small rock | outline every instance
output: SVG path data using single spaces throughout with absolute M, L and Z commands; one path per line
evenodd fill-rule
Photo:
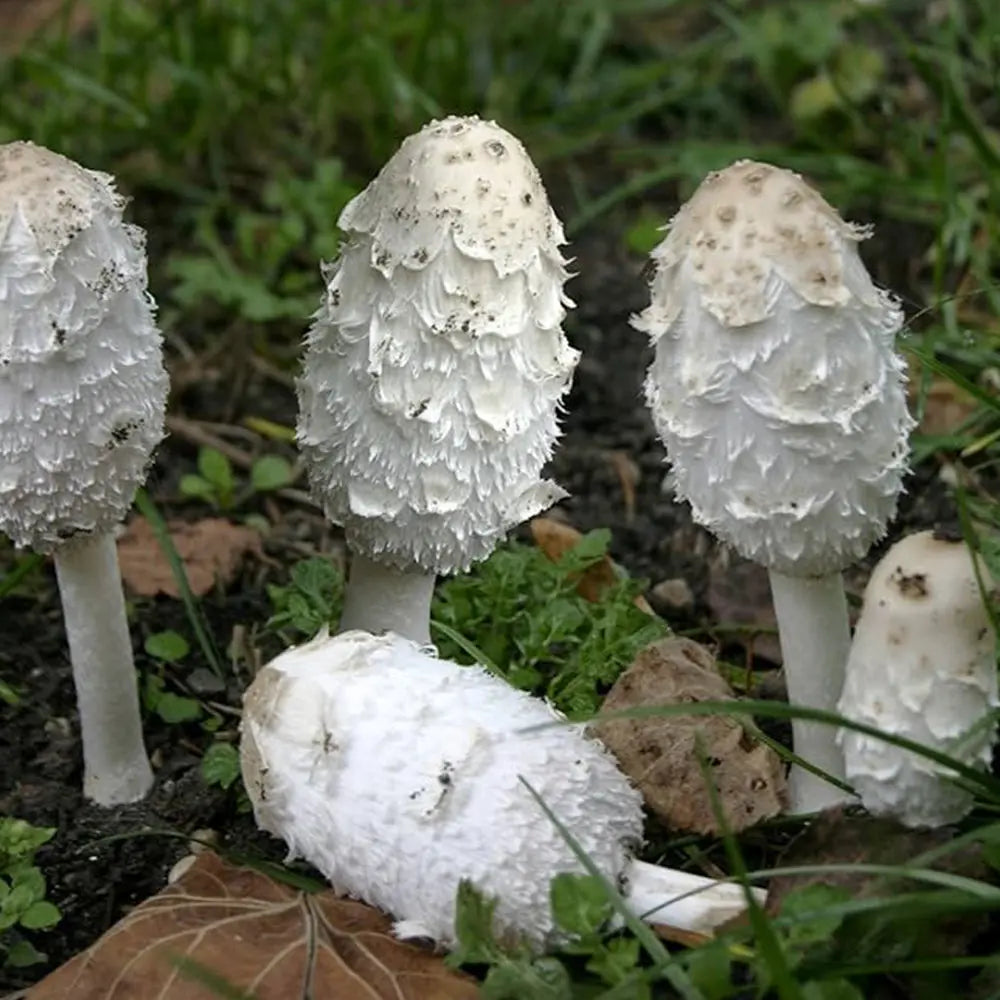
M 225 689 L 225 682 L 208 668 L 198 667 L 191 671 L 187 678 L 188 684 L 194 694 L 201 696 L 222 693 Z
M 694 605 L 694 595 L 687 581 L 681 577 L 664 580 L 654 586 L 650 592 L 651 603 L 658 613 L 663 614 L 690 610 Z
M 220 840 L 219 834 L 215 829 L 209 828 L 202 828 L 194 830 L 191 834 L 188 844 L 188 850 L 192 855 L 196 855 L 206 850 L 218 848 Z

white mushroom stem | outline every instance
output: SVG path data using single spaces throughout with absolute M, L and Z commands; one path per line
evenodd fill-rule
M 436 578 L 434 573 L 415 570 L 406 572 L 383 565 L 356 553 L 351 561 L 343 609 L 339 627 L 340 632 L 359 630 L 374 633 L 393 632 L 422 645 L 430 644 L 429 622 L 431 601 Z
M 664 868 L 633 858 L 627 864 L 622 874 L 624 898 L 630 909 L 638 917 L 649 923 L 681 928 L 697 933 L 712 934 L 725 924 L 747 912 L 747 898 L 743 886 L 734 882 L 724 882 L 679 870 Z M 766 890 L 751 888 L 750 892 L 761 907 L 766 899 Z
M 850 631 L 847 605 L 841 573 L 816 577 L 793 577 L 771 570 L 769 576 L 778 627 L 789 704 L 835 712 L 841 693 L 850 646 Z M 845 780 L 844 756 L 836 741 L 836 727 L 804 719 L 792 719 L 793 743 L 796 754 L 835 778 Z M 825 809 L 847 800 L 851 796 L 830 782 L 798 765 L 790 770 L 788 786 L 791 813 L 805 813 Z
M 56 549 L 54 556 L 79 710 L 84 762 L 84 795 L 101 805 L 108 806 L 140 800 L 152 786 L 153 776 L 142 738 L 137 683 L 114 537 L 109 532 L 70 540 Z

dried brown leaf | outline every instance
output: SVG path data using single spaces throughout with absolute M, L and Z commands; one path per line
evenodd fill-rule
M 785 783 L 782 762 L 774 751 L 750 738 L 738 716 L 718 715 L 617 719 L 597 724 L 596 731 L 640 790 L 649 808 L 671 829 L 708 834 L 720 833 L 700 763 L 700 753 L 708 760 L 727 826 L 736 832 L 781 812 L 785 803 Z M 602 714 L 639 707 L 732 699 L 733 692 L 717 670 L 714 656 L 704 647 L 686 638 L 671 637 L 646 646 L 613 686 L 602 705 Z
M 529 526 L 535 543 L 551 561 L 556 562 L 576 545 L 583 536 L 580 532 L 571 526 L 547 517 L 531 519 Z M 606 555 L 581 574 L 577 586 L 577 592 L 586 600 L 596 604 L 601 600 L 605 592 L 617 582 L 618 577 L 611 559 Z M 635 598 L 635 605 L 650 615 L 654 614 L 644 597 L 640 595 Z
M 341 998 L 353 1000 L 473 1000 L 479 993 L 472 979 L 447 969 L 438 955 L 391 937 L 389 918 L 368 906 L 336 896 L 331 890 L 308 895 L 250 869 L 234 867 L 211 852 L 200 854 L 180 879 L 140 905 L 89 948 L 44 979 L 29 992 L 27 1000 L 217 1000 L 221 992 L 210 985 L 210 978 L 226 984 L 228 995 L 264 1000 L 305 1000 L 309 998 Z
M 218 583 L 225 585 L 232 581 L 247 555 L 262 557 L 261 538 L 256 530 L 217 517 L 189 523 L 175 522 L 168 525 L 170 537 L 184 566 L 192 592 L 199 596 L 208 593 Z M 133 517 L 118 542 L 118 554 L 123 579 L 132 591 L 141 596 L 155 596 L 160 593 L 178 598 L 179 591 L 168 561 L 148 522 L 143 517 Z
M 607 457 L 618 478 L 621 487 L 625 512 L 625 523 L 630 524 L 634 521 L 636 506 L 636 498 L 637 488 L 641 480 L 641 471 L 638 465 L 627 452 L 619 450 L 607 451 Z
M 923 412 L 918 430 L 921 434 L 934 435 L 954 433 L 961 424 L 976 411 L 978 405 L 975 399 L 948 379 L 940 376 L 935 376 L 928 387 L 925 399 Z M 916 386 L 917 382 L 911 381 L 912 385 Z

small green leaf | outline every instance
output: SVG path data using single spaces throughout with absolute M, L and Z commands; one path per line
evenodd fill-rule
M 156 699 L 155 711 L 163 721 L 169 724 L 176 724 L 196 720 L 201 715 L 201 707 L 196 700 L 165 691 Z
M 9 927 L 20 920 L 22 915 L 36 900 L 36 896 L 31 887 L 22 885 L 13 887 L 0 903 L 0 927 Z
M 850 894 L 845 888 L 816 883 L 796 889 L 787 895 L 781 905 L 781 916 L 795 920 L 784 932 L 790 946 L 800 948 L 828 941 L 840 926 L 844 919 L 842 914 L 836 913 L 828 916 L 823 913 L 824 908 L 845 902 L 851 898 Z
M 25 863 L 12 872 L 11 886 L 15 888 L 22 887 L 31 894 L 32 898 L 39 899 L 44 898 L 46 889 L 45 880 L 39 868 Z
M 251 481 L 254 488 L 258 491 L 263 492 L 280 489 L 288 485 L 292 481 L 293 473 L 291 464 L 285 459 L 279 456 L 263 456 L 254 462 L 251 471 Z
M 13 968 L 23 968 L 46 961 L 48 955 L 39 951 L 28 940 L 20 939 L 12 944 L 7 951 L 3 964 Z
M 847 100 L 859 104 L 875 95 L 882 84 L 886 73 L 886 64 L 884 56 L 875 48 L 864 44 L 844 45 L 837 53 L 833 75 L 838 88 Z
M 638 255 L 645 256 L 664 238 L 664 219 L 660 213 L 641 212 L 636 221 L 626 230 L 625 239 L 627 248 Z
M 607 529 L 595 529 L 582 536 L 573 548 L 563 555 L 559 560 L 557 564 L 561 570 L 570 572 L 587 567 L 600 560 L 607 554 L 611 539 L 611 532 Z
M 547 956 L 533 960 L 527 959 L 505 959 L 489 970 L 480 992 L 481 1000 L 554 1000 L 570 1000 L 574 997 L 573 984 L 568 971 L 556 957 Z
M 20 704 L 22 699 L 17 690 L 6 682 L 0 679 L 0 701 L 2 701 L 11 707 L 16 707 Z
M 192 474 L 186 474 L 181 477 L 179 484 L 179 490 L 182 496 L 208 500 L 213 500 L 216 496 L 216 490 L 211 483 L 200 476 Z
M 186 639 L 176 631 L 168 630 L 152 634 L 145 639 L 144 648 L 146 653 L 158 660 L 166 662 L 175 662 L 184 658 L 190 652 L 190 646 Z
M 227 790 L 241 776 L 239 752 L 232 744 L 219 742 L 211 745 L 205 753 L 201 763 L 201 772 L 206 783 L 220 786 Z
M 842 105 L 842 99 L 832 79 L 825 71 L 821 72 L 795 86 L 790 97 L 790 114 L 795 121 L 804 123 L 814 121 Z
M 459 884 L 456 897 L 455 929 L 459 944 L 444 960 L 451 968 L 470 963 L 491 963 L 503 955 L 494 938 L 493 921 L 498 900 L 483 895 L 469 880 L 463 879 Z
M 21 916 L 20 923 L 25 929 L 36 930 L 47 929 L 58 923 L 61 918 L 61 913 L 55 905 L 45 900 L 39 900 L 32 904 Z
M 802 993 L 804 1000 L 865 1000 L 864 994 L 856 987 L 846 979 L 840 978 L 828 980 L 815 980 L 807 983 L 803 986 Z
M 231 463 L 222 453 L 213 448 L 204 447 L 199 450 L 198 461 L 198 468 L 200 475 L 222 495 L 227 495 L 231 493 L 234 487 L 234 479 Z
M 0 822 L 0 870 L 10 870 L 16 862 L 30 860 L 38 848 L 52 839 L 56 831 L 55 827 L 35 827 L 26 821 L 11 817 L 1 817 Z
M 725 1000 L 733 995 L 732 968 L 732 960 L 725 943 L 713 941 L 686 953 L 684 959 L 690 979 L 698 989 L 705 1000 Z
M 550 897 L 553 916 L 560 927 L 570 933 L 583 937 L 597 933 L 611 916 L 613 906 L 599 880 L 587 875 L 572 873 L 561 873 L 552 878 L 550 885 Z
M 615 937 L 603 943 L 587 962 L 586 968 L 597 975 L 607 984 L 615 985 L 634 975 L 640 961 L 641 949 L 640 941 L 633 937 Z M 638 999 L 642 994 L 640 983 L 635 982 L 633 995 Z

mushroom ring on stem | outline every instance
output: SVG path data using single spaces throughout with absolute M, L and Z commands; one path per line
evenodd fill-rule
M 168 384 L 152 300 L 146 290 L 145 233 L 122 220 L 125 203 L 109 176 L 85 169 L 60 155 L 25 141 L 0 146 L 0 530 L 19 546 L 54 555 L 79 706 L 84 762 L 84 794 L 105 806 L 142 798 L 154 780 L 143 744 L 136 681 L 113 531 L 127 512 L 163 430 Z
M 538 478 L 558 436 L 557 408 L 569 386 L 578 355 L 562 335 L 561 324 L 569 301 L 562 290 L 568 274 L 559 246 L 566 241 L 536 169 L 518 139 L 492 122 L 454 117 L 432 122 L 405 141 L 369 186 L 346 206 L 338 222 L 348 237 L 338 260 L 325 273 L 328 288 L 309 334 L 299 393 L 298 437 L 314 494 L 332 521 L 343 525 L 352 561 L 341 628 L 396 632 L 429 643 L 429 608 L 435 574 L 461 571 L 488 555 L 507 530 L 566 495 L 556 484 Z
M 656 352 L 646 380 L 647 401 L 670 462 L 676 496 L 689 502 L 695 519 L 744 556 L 764 565 L 770 572 L 790 702 L 832 711 L 840 692 L 851 637 L 840 572 L 882 535 L 894 511 L 907 464 L 910 417 L 906 408 L 904 365 L 892 346 L 903 317 L 897 302 L 873 284 L 856 249 L 867 230 L 848 224 L 798 174 L 762 163 L 742 161 L 707 177 L 669 224 L 668 236 L 652 253 L 651 304 L 632 324 L 650 336 Z M 833 727 L 795 720 L 793 730 L 796 754 L 836 778 L 845 777 Z M 801 812 L 822 808 L 844 798 L 836 786 L 798 767 L 790 775 L 791 810 Z
M 497 934 L 541 946 L 555 936 L 548 883 L 559 872 L 583 872 L 576 855 L 526 786 L 530 785 L 604 874 L 620 884 L 631 908 L 655 922 L 708 932 L 745 909 L 743 887 L 647 864 L 632 858 L 642 834 L 641 798 L 604 748 L 575 725 L 556 724 L 561 717 L 548 705 L 478 668 L 443 660 L 403 637 L 352 631 L 332 637 L 322 633 L 309 643 L 282 653 L 261 671 L 245 694 L 241 748 L 242 771 L 258 825 L 287 841 L 290 856 L 303 856 L 329 879 L 334 888 L 385 909 L 397 918 L 396 930 L 402 937 L 428 937 L 446 945 L 455 943 L 455 895 L 462 879 L 499 900 L 495 915 Z

